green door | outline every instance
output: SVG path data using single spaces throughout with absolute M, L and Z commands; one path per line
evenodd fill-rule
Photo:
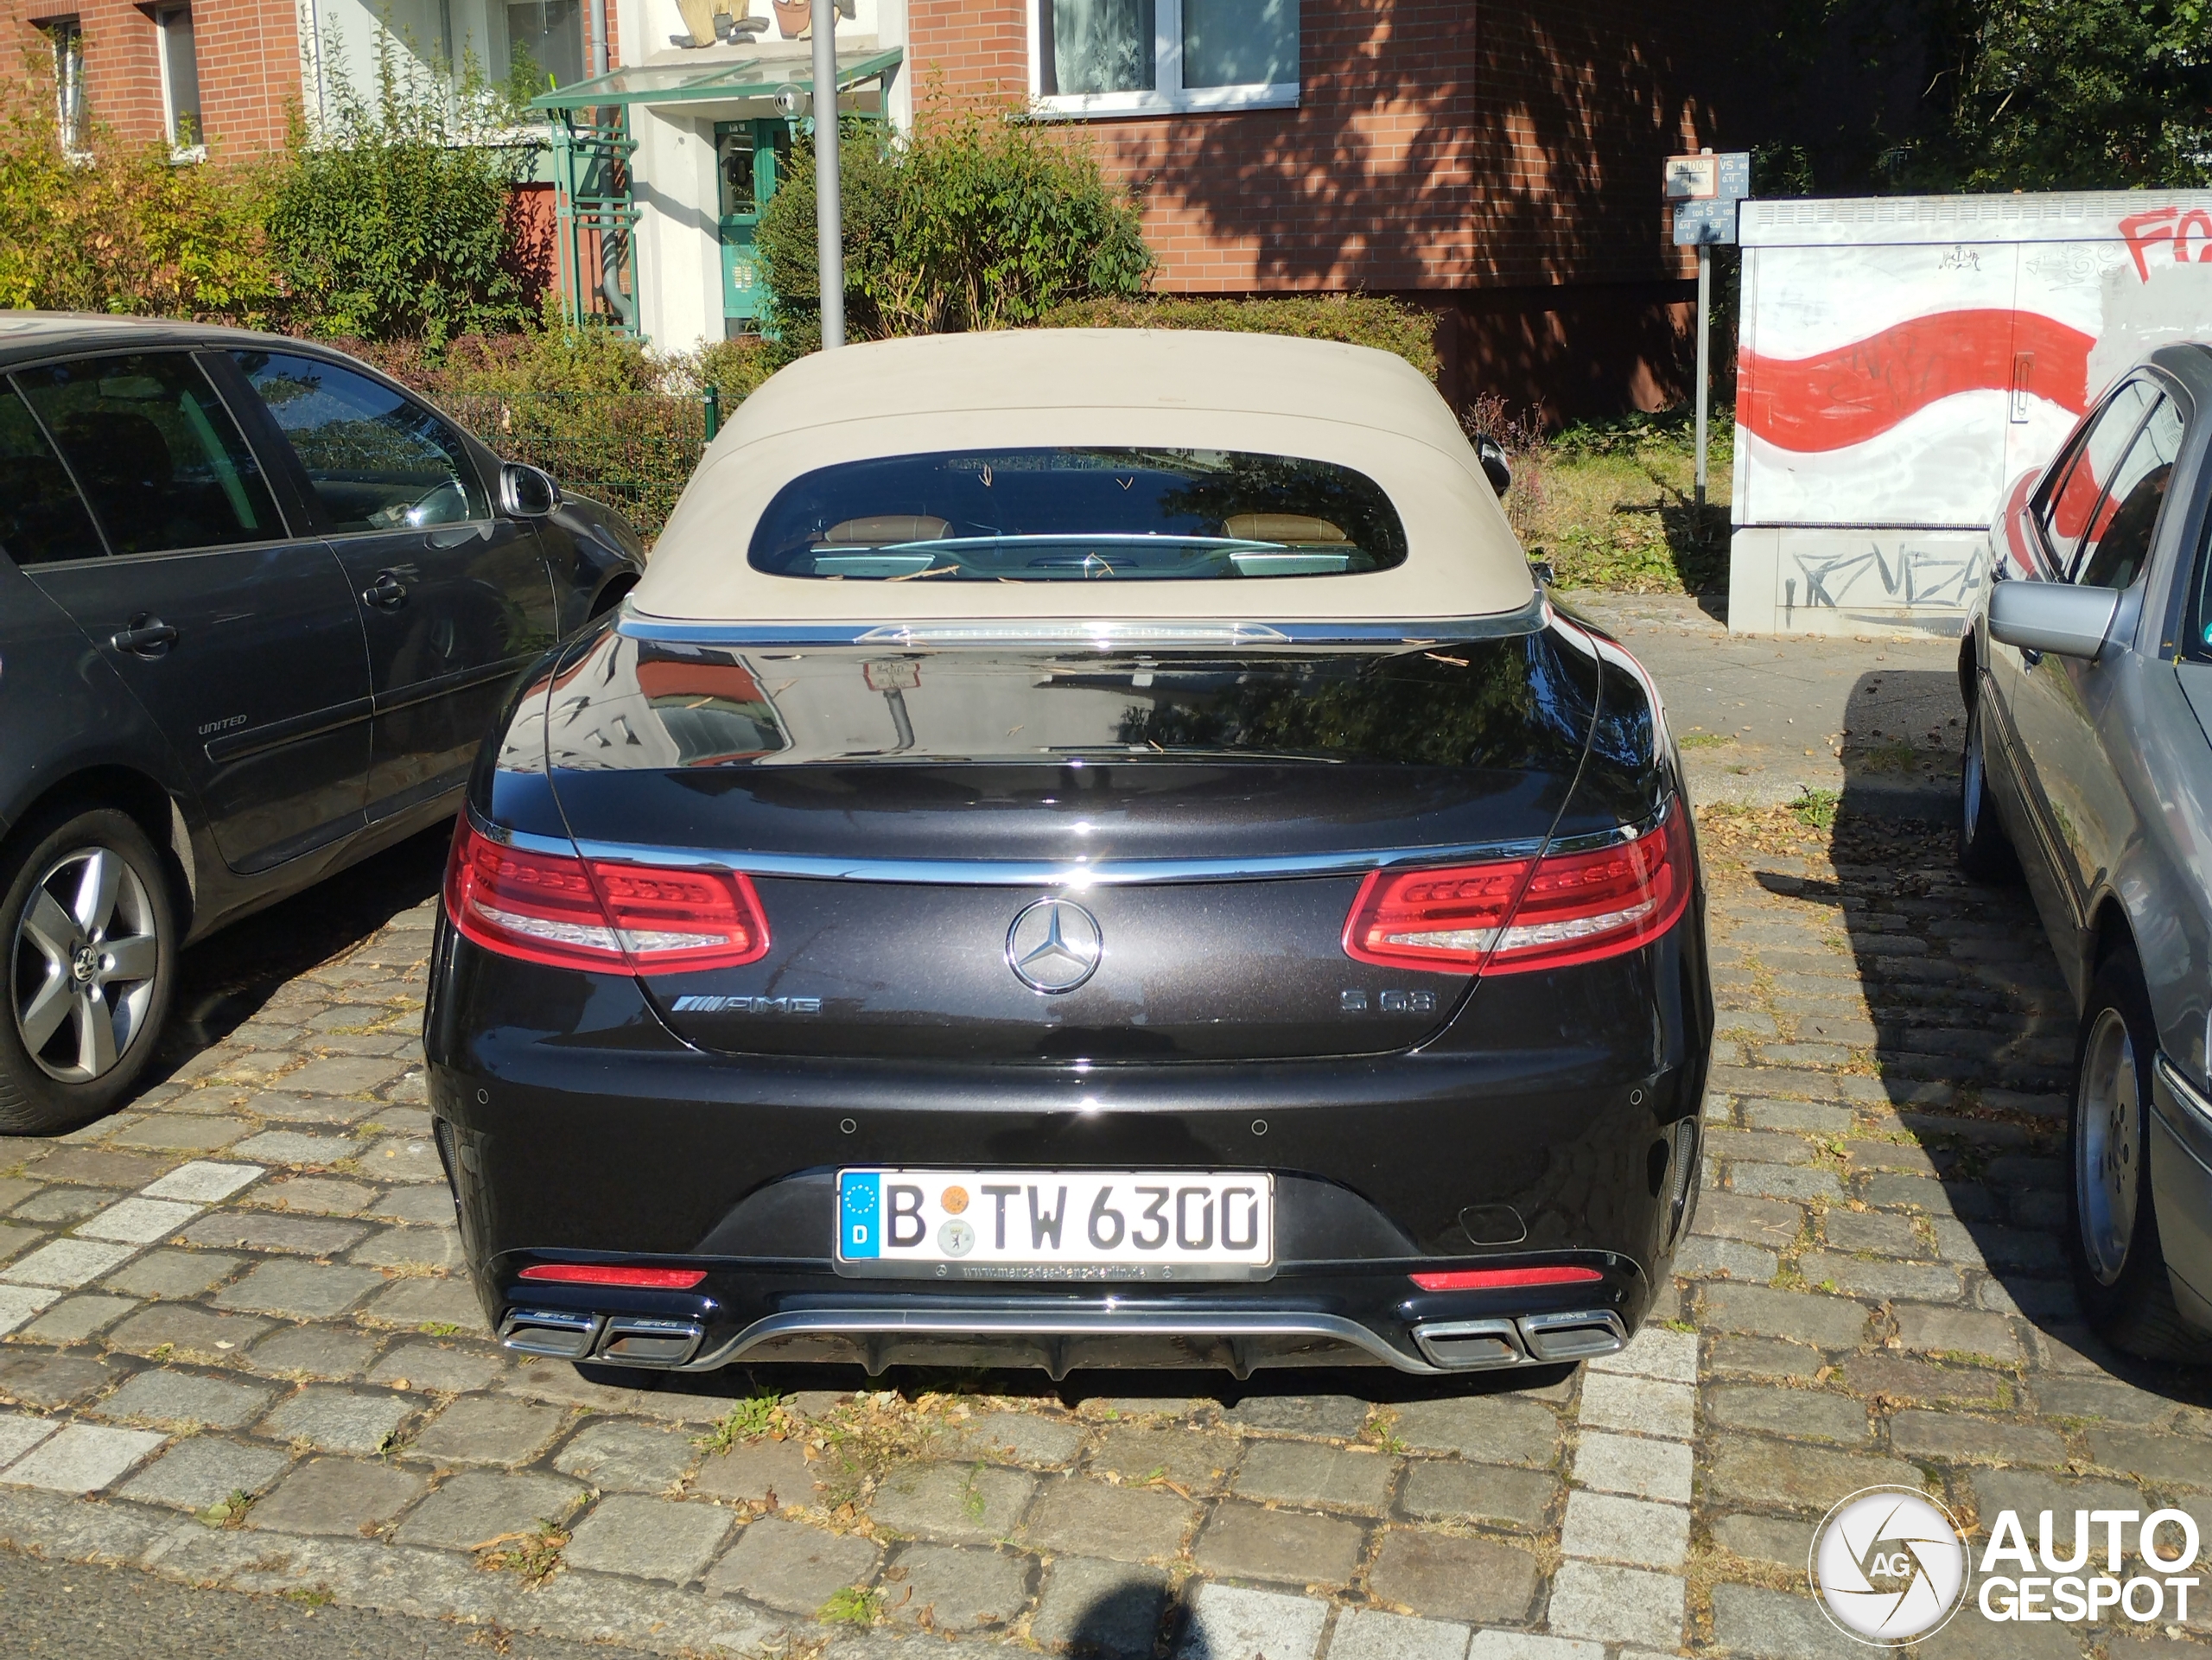
M 724 315 L 736 333 L 756 328 L 766 308 L 766 289 L 755 243 L 760 215 L 775 193 L 780 175 L 788 167 L 791 147 L 790 127 L 783 119 L 771 118 L 717 124 L 716 133 L 721 195 L 719 224 L 722 267 Z

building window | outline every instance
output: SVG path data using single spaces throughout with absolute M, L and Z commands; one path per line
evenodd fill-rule
M 578 0 L 523 0 L 506 5 L 509 79 L 524 80 L 541 90 L 549 75 L 556 85 L 567 85 L 584 78 L 583 14 Z
M 204 142 L 192 15 L 188 6 L 159 9 L 154 16 L 160 38 L 160 53 L 167 133 L 170 142 L 180 152 L 200 152 Z
M 1299 0 L 1032 0 L 1032 93 L 1040 111 L 1069 116 L 1109 116 L 1160 111 L 1295 105 L 1299 97 Z
M 78 18 L 56 20 L 41 25 L 51 44 L 55 93 L 57 128 L 62 149 L 68 154 L 77 156 L 86 150 L 88 121 L 85 98 L 82 29 Z

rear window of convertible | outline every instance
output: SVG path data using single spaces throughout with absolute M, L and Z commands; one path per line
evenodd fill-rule
M 1207 579 L 1353 574 L 1391 569 L 1406 560 L 1404 528 L 1384 492 L 1366 475 L 1332 462 L 1222 450 L 1035 447 L 918 454 L 843 462 L 804 474 L 777 493 L 754 532 L 749 563 L 767 574 L 829 579 L 1033 581 Z

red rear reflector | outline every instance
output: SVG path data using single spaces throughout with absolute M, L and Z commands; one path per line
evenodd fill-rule
M 1375 872 L 1364 881 L 1347 919 L 1342 944 L 1348 957 L 1377 965 L 1451 972 L 1522 973 L 1592 961 L 1632 951 L 1665 932 L 1679 919 L 1688 901 L 1693 858 L 1688 811 L 1679 799 L 1667 808 L 1661 822 L 1632 838 L 1597 849 L 1446 868 Z
M 689 1289 L 700 1284 L 706 1276 L 706 1270 L 646 1268 L 589 1264 L 537 1264 L 522 1269 L 518 1277 L 524 1280 L 577 1284 L 620 1286 L 660 1289 Z
M 766 956 L 770 933 L 757 894 L 746 875 L 724 870 L 658 868 L 525 850 L 501 845 L 475 830 L 464 814 L 458 826 L 448 873 L 445 901 L 448 915 L 460 932 L 490 951 L 553 966 L 649 974 L 688 972 L 747 964 Z
M 1507 1288 L 1599 1282 L 1603 1276 L 1598 1270 L 1585 1267 L 1555 1266 L 1512 1269 L 1462 1270 L 1412 1274 L 1409 1277 L 1421 1290 L 1441 1291 Z

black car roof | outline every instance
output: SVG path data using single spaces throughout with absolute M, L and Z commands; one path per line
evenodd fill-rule
M 289 337 L 181 320 L 30 311 L 0 311 L 0 366 L 74 351 L 162 347 L 278 345 L 294 350 L 304 348 L 343 357 L 327 347 Z

